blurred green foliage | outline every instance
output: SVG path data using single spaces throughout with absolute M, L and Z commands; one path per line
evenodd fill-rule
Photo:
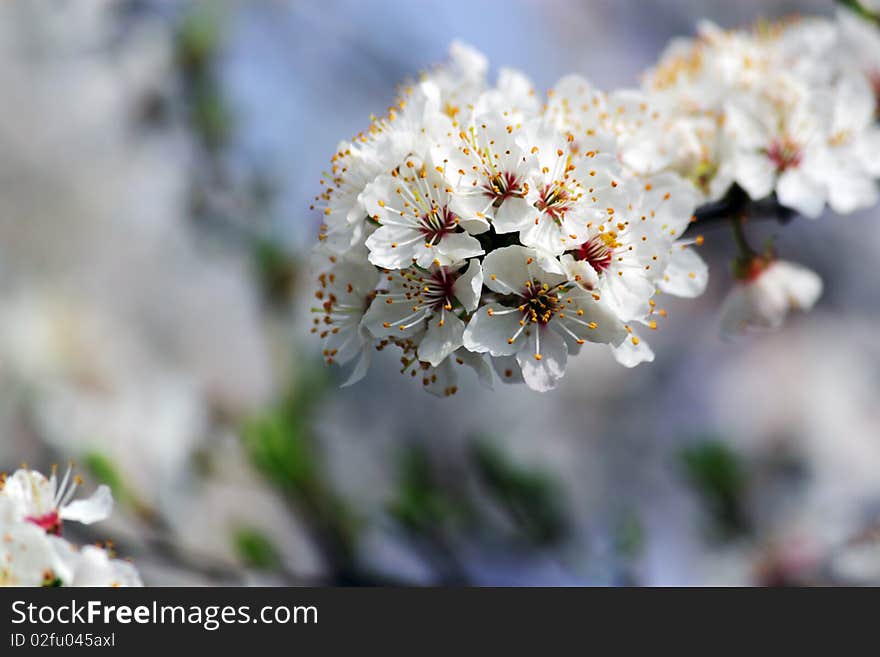
M 285 248 L 276 241 L 269 239 L 257 239 L 254 244 L 253 258 L 265 300 L 274 305 L 285 305 L 292 299 L 297 280 L 298 268 L 298 262 Z
M 473 459 L 480 478 L 490 496 L 501 508 L 507 512 L 527 540 L 539 545 L 545 545 L 557 542 L 564 537 L 568 529 L 562 491 L 551 475 L 522 467 L 514 463 L 497 447 L 484 440 L 476 440 L 473 446 Z
M 843 5 L 864 18 L 877 24 L 880 25 L 880 14 L 858 0 L 837 0 L 839 4 Z
M 89 470 L 96 480 L 109 486 L 116 501 L 122 504 L 130 504 L 133 500 L 133 495 L 125 484 L 123 478 L 109 457 L 98 451 L 92 451 L 87 453 L 83 457 L 83 464 Z
M 394 497 L 388 506 L 389 514 L 405 529 L 413 533 L 432 534 L 439 530 L 459 528 L 473 514 L 464 499 L 457 499 L 436 480 L 426 451 L 418 446 L 411 446 L 402 451 L 398 466 L 398 486 Z
M 749 532 L 748 522 L 744 512 L 744 499 L 746 491 L 747 481 L 744 468 L 738 456 L 722 442 L 717 440 L 710 440 L 684 449 L 679 455 L 686 479 L 699 496 L 713 523 L 713 529 L 719 539 L 729 540 Z
M 246 423 L 242 431 L 243 442 L 251 460 L 261 473 L 281 491 L 301 514 L 336 571 L 337 583 L 357 578 L 354 569 L 354 544 L 358 527 L 355 517 L 344 500 L 337 495 L 326 479 L 317 452 L 317 442 L 312 427 L 321 400 L 329 388 L 330 380 L 326 368 L 317 363 L 310 365 L 302 363 L 296 381 L 276 407 Z
M 622 557 L 627 558 L 635 558 L 641 553 L 645 543 L 645 531 L 638 513 L 634 510 L 628 510 L 620 515 L 615 526 L 613 534 L 615 552 Z
M 216 69 L 218 56 L 223 43 L 225 22 L 220 3 L 198 2 L 189 7 L 181 20 L 176 33 L 175 44 L 175 58 L 182 77 L 183 91 L 190 122 L 196 134 L 209 152 L 216 152 L 226 145 L 232 130 L 233 120 L 222 93 L 222 89 Z
M 233 545 L 237 554 L 249 567 L 262 570 L 276 570 L 281 567 L 282 561 L 279 551 L 267 536 L 258 530 L 242 526 L 233 533 Z

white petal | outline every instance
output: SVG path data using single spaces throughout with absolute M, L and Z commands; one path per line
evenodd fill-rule
M 720 329 L 723 337 L 728 338 L 743 334 L 750 328 L 773 329 L 778 328 L 784 319 L 785 313 L 784 304 L 771 297 L 761 294 L 761 291 L 754 288 L 754 284 L 744 283 L 737 283 L 727 296 L 721 307 Z
M 489 289 L 502 294 L 520 294 L 524 287 L 526 282 L 532 278 L 527 261 L 535 256 L 535 251 L 521 246 L 508 246 L 490 252 L 483 260 L 484 283 Z
M 351 386 L 364 378 L 368 372 L 372 356 L 372 348 L 368 345 L 361 350 L 360 356 L 352 369 L 350 374 L 340 386 L 342 388 Z
M 434 367 L 438 366 L 445 358 L 462 346 L 465 327 L 464 322 L 452 313 L 444 313 L 442 327 L 436 314 L 429 320 L 427 331 L 418 348 L 418 354 L 419 360 L 430 363 Z
M 524 245 L 545 251 L 555 255 L 562 254 L 567 248 L 585 240 L 586 229 L 583 230 L 584 234 L 581 238 L 568 239 L 562 228 L 555 223 L 549 216 L 540 216 L 537 223 L 533 220 L 527 223 L 520 232 L 520 240 Z
M 523 383 L 521 370 L 515 356 L 491 356 L 492 366 L 500 380 L 505 383 L 513 384 L 516 383 Z
M 451 262 L 462 261 L 477 256 L 482 255 L 484 251 L 479 241 L 474 237 L 467 233 L 454 233 L 446 235 L 442 238 L 436 250 L 451 259 Z
M 459 40 L 454 40 L 449 47 L 449 56 L 452 64 L 465 76 L 471 79 L 479 79 L 487 75 L 489 64 L 487 57 L 480 51 L 471 45 Z
M 453 293 L 456 298 L 464 307 L 469 312 L 474 311 L 478 306 L 481 294 L 483 283 L 483 271 L 481 263 L 475 259 L 471 259 L 465 272 L 458 277 L 453 286 Z
M 463 334 L 463 345 L 470 351 L 480 353 L 488 352 L 493 356 L 502 356 L 513 355 L 518 347 L 517 342 L 522 342 L 522 336 L 514 343 L 508 342 L 520 329 L 521 314 L 517 312 L 507 313 L 508 308 L 497 303 L 481 307 L 471 318 Z M 492 315 L 487 314 L 491 311 L 499 311 Z
M 526 344 L 517 353 L 516 357 L 521 369 L 524 381 L 531 389 L 542 392 L 555 388 L 560 378 L 564 375 L 567 359 L 568 350 L 564 339 L 549 327 L 539 327 L 534 329 Z
M 550 279 L 558 281 L 557 277 L 568 278 L 568 273 L 561 263 L 557 256 L 551 253 L 536 249 L 534 257 L 534 262 L 540 270 L 538 274 L 542 281 L 550 284 Z
M 424 319 L 431 316 L 432 312 L 429 307 L 424 306 L 418 311 L 413 311 L 413 301 L 393 299 L 385 295 L 378 295 L 370 305 L 362 321 L 363 325 L 372 336 L 379 338 L 394 335 L 409 337 L 422 328 Z M 400 326 L 408 326 L 402 330 Z
M 472 216 L 470 217 L 460 217 L 459 225 L 468 233 L 472 235 L 478 235 L 486 232 L 490 229 L 491 225 L 489 221 L 486 217 Z
M 131 564 L 117 559 L 111 559 L 106 550 L 93 546 L 85 546 L 78 552 L 71 586 L 84 587 L 120 587 L 143 586 L 140 576 Z
M 417 231 L 391 226 L 380 226 L 366 241 L 366 245 L 369 250 L 369 262 L 377 266 L 388 269 L 400 269 L 408 267 L 412 264 L 418 248 L 424 251 L 424 242 Z M 429 257 L 428 264 L 433 260 Z
M 618 363 L 628 368 L 634 367 L 644 362 L 653 362 L 654 358 L 654 353 L 646 341 L 633 332 L 619 346 L 611 346 L 612 355 Z
M 865 75 L 847 75 L 839 82 L 835 92 L 833 133 L 844 133 L 848 132 L 857 133 L 872 123 L 875 113 L 876 102 L 875 95 Z
M 796 210 L 805 216 L 811 218 L 817 218 L 821 213 L 825 203 L 826 191 L 824 183 L 817 181 L 806 175 L 800 166 L 782 172 L 777 184 L 777 197 L 782 205 Z
M 762 108 L 751 107 L 752 103 L 734 101 L 726 104 L 724 109 L 725 123 L 725 129 L 732 137 L 737 147 L 747 150 L 758 150 L 767 144 L 769 136 L 765 127 L 756 115 Z
M 827 181 L 829 206 L 838 214 L 847 214 L 862 208 L 873 206 L 878 200 L 878 186 L 872 176 L 853 155 L 842 161 L 838 158 L 834 158 L 832 165 L 824 176 Z
M 599 282 L 599 278 L 594 268 L 585 260 L 576 260 L 570 254 L 566 254 L 560 257 L 560 262 L 568 278 L 576 282 L 582 287 L 589 290 L 595 289 Z
M 822 293 L 822 282 L 820 277 L 810 270 L 797 264 L 784 261 L 774 261 L 755 280 L 745 283 L 739 283 L 729 294 L 722 307 L 721 316 L 721 329 L 724 336 L 729 337 L 744 333 L 748 328 L 775 329 L 781 326 L 790 311 L 805 311 L 811 309 Z
M 669 262 L 658 284 L 659 289 L 663 292 L 679 297 L 692 298 L 699 296 L 704 292 L 708 281 L 708 267 L 705 262 L 692 247 L 674 244 L 671 251 Z
M 492 210 L 493 197 L 480 193 L 470 191 L 465 193 L 458 193 L 453 196 L 450 201 L 450 209 L 463 221 L 470 219 L 479 219 L 487 216 L 491 216 Z
M 599 343 L 618 344 L 626 337 L 626 331 L 622 322 L 603 301 L 596 301 L 590 293 L 579 289 L 568 294 L 573 303 L 565 310 L 564 317 L 557 316 L 553 321 L 561 324 L 578 338 L 586 341 Z
M 773 189 L 775 178 L 775 167 L 768 157 L 758 153 L 746 153 L 740 152 L 735 155 L 733 160 L 734 174 L 736 181 L 749 195 L 753 199 L 757 200 L 768 196 Z
M 453 357 L 457 363 L 468 366 L 476 372 L 480 384 L 490 389 L 493 387 L 493 378 L 491 366 L 487 362 L 486 355 L 473 353 L 463 348 L 456 351 Z
M 784 283 L 791 310 L 805 311 L 812 308 L 821 296 L 823 285 L 821 277 L 810 269 L 797 264 L 785 261 L 777 261 L 774 266 L 779 273 L 784 275 L 785 279 Z
M 73 501 L 61 509 L 60 516 L 63 520 L 69 520 L 89 524 L 106 519 L 110 515 L 113 505 L 113 498 L 110 488 L 106 485 L 100 485 L 90 498 Z
M 504 200 L 500 207 L 495 211 L 493 223 L 496 232 L 501 233 L 517 232 L 527 226 L 529 222 L 533 222 L 538 213 L 535 207 L 523 198 L 512 197 Z
M 36 525 L 29 523 L 21 523 L 2 528 L 2 539 L 0 543 L 0 575 L 5 585 L 34 587 L 43 585 L 44 575 L 49 572 L 58 577 L 66 576 L 63 562 L 59 559 L 52 548 L 51 541 L 52 537 Z
M 877 153 L 880 153 L 880 127 L 871 127 L 861 133 L 855 147 L 858 154 L 863 165 L 869 174 L 875 177 L 880 177 L 880 157 L 877 157 Z

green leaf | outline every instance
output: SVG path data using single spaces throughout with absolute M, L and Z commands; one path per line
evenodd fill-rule
M 508 513 L 528 540 L 539 545 L 551 544 L 563 539 L 569 528 L 566 518 L 561 488 L 549 474 L 525 468 L 514 463 L 500 450 L 486 441 L 477 441 L 474 446 L 473 454 L 477 469 L 486 488 L 492 499 Z
M 645 544 L 644 528 L 638 515 L 635 511 L 631 510 L 622 514 L 617 523 L 614 533 L 614 542 L 617 554 L 627 557 L 637 557 L 641 552 Z
M 389 514 L 407 530 L 418 533 L 433 533 L 437 528 L 453 526 L 464 516 L 465 507 L 444 491 L 436 481 L 431 470 L 428 456 L 423 448 L 413 446 L 403 451 L 398 467 L 399 484 L 394 498 L 388 506 Z
M 743 506 L 747 482 L 740 458 L 721 441 L 708 441 L 682 450 L 680 457 L 686 479 L 698 495 L 712 519 L 719 538 L 730 539 L 748 533 L 749 529 Z
M 313 478 L 315 466 L 310 450 L 306 442 L 306 429 L 301 422 L 290 418 L 283 410 L 276 410 L 248 423 L 243 430 L 244 441 L 254 463 L 268 478 L 289 492 L 301 491 L 309 486 Z
M 242 527 L 235 531 L 233 535 L 233 543 L 237 554 L 247 565 L 255 569 L 268 570 L 278 569 L 281 565 L 282 561 L 279 551 L 267 536 L 257 529 Z

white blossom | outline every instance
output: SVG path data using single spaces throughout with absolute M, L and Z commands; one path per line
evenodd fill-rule
M 143 586 L 137 570 L 129 563 L 115 558 L 108 549 L 92 546 L 79 547 L 62 538 L 63 520 L 89 524 L 108 518 L 114 503 L 109 488 L 102 484 L 90 498 L 74 500 L 73 496 L 81 481 L 72 475 L 69 467 L 59 484 L 54 467 L 49 479 L 33 469 L 21 468 L 9 477 L 0 476 L 0 586 Z
M 746 280 L 738 281 L 724 302 L 721 312 L 721 326 L 723 335 L 730 337 L 741 334 L 750 329 L 776 329 L 780 327 L 788 314 L 793 311 L 806 311 L 812 308 L 822 293 L 822 280 L 816 273 L 800 265 L 782 260 L 773 260 L 767 263 L 758 261 Z
M 51 475 L 48 479 L 38 472 L 23 468 L 18 470 L 7 478 L 0 495 L 10 503 L 5 515 L 12 516 L 15 521 L 25 521 L 33 523 L 49 533 L 60 534 L 62 529 L 62 523 L 66 520 L 90 524 L 106 519 L 110 514 L 113 504 L 112 494 L 108 486 L 101 484 L 90 497 L 83 499 L 73 499 L 76 491 L 83 481 L 77 476 L 72 476 L 70 466 L 66 471 L 64 477 L 58 482 L 57 469 L 53 467 Z
M 363 320 L 366 327 L 375 337 L 396 336 L 410 337 L 423 331 L 417 351 L 419 359 L 435 367 L 461 347 L 465 324 L 458 314 L 473 312 L 478 307 L 483 281 L 481 264 L 474 258 L 464 269 L 460 266 L 448 267 L 433 265 L 427 270 L 415 267 L 389 272 L 385 284 L 372 303 Z
M 400 269 L 414 264 L 425 269 L 433 263 L 445 265 L 483 254 L 481 243 L 470 233 L 482 233 L 489 229 L 488 221 L 479 217 L 463 219 L 451 207 L 452 189 L 431 162 L 411 157 L 390 174 L 383 174 L 367 186 L 360 197 L 368 215 L 381 226 L 366 241 L 370 262 L 378 267 L 390 269 Z
M 620 343 L 625 334 L 622 323 L 591 293 L 572 282 L 559 266 L 541 258 L 536 250 L 520 246 L 509 246 L 494 251 L 484 259 L 484 278 L 486 286 L 498 295 L 498 300 L 481 307 L 473 317 L 464 334 L 464 344 L 467 349 L 480 353 L 487 352 L 493 356 L 515 356 L 525 382 L 532 388 L 540 391 L 552 389 L 563 375 L 569 351 L 575 351 L 586 342 Z
M 847 213 L 876 203 L 877 159 L 866 154 L 876 152 L 878 136 L 875 124 L 877 54 L 867 55 L 872 49 L 852 45 L 876 40 L 876 30 L 859 23 L 859 19 L 842 12 L 837 19 L 811 18 L 758 24 L 751 30 L 723 30 L 707 22 L 700 24 L 697 39 L 675 39 L 644 79 L 649 103 L 656 108 L 662 129 L 654 139 L 668 157 L 668 168 L 690 179 L 708 200 L 720 199 L 735 182 L 757 201 L 774 193 L 779 203 L 809 217 L 817 218 L 827 203 L 837 213 Z

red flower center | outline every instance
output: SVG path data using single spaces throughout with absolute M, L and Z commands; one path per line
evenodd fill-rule
M 597 273 L 601 273 L 610 267 L 612 260 L 612 251 L 601 238 L 594 237 L 577 248 L 574 252 L 574 258 L 579 261 L 586 261 Z
M 421 217 L 419 221 L 419 230 L 425 237 L 428 243 L 435 244 L 441 240 L 446 234 L 454 231 L 458 224 L 458 216 L 446 207 L 441 208 L 435 208 Z
M 535 204 L 536 208 L 551 218 L 556 223 L 560 225 L 565 214 L 571 208 L 571 194 L 562 184 L 548 184 L 543 187 L 539 198 Z
M 520 182 L 515 174 L 507 171 L 497 173 L 491 177 L 488 183 L 484 184 L 482 188 L 487 196 L 495 199 L 495 203 L 499 204 L 509 197 L 524 197 L 524 191 Z
M 31 516 L 26 518 L 26 520 L 42 528 L 48 533 L 60 536 L 62 527 L 62 521 L 56 509 L 41 516 Z
M 802 159 L 802 153 L 798 144 L 788 137 L 774 140 L 767 151 L 767 155 L 774 164 L 779 172 L 798 166 Z

